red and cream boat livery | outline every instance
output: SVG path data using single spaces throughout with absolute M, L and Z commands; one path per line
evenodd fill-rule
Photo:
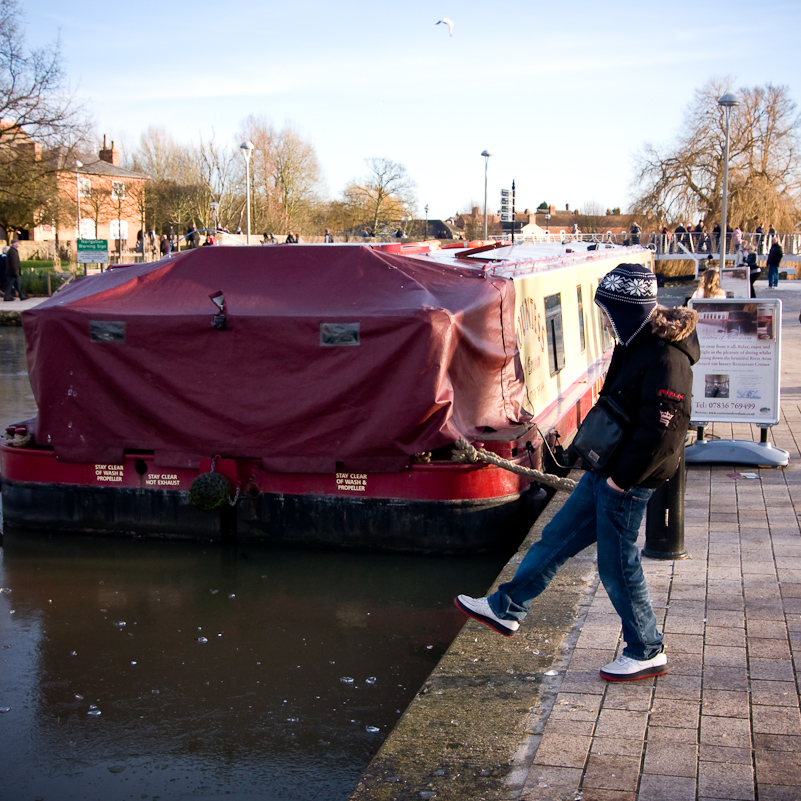
M 199 248 L 155 263 L 130 265 L 77 281 L 37 307 L 23 313 L 30 376 L 38 417 L 11 427 L 0 450 L 4 526 L 25 529 L 440 553 L 470 552 L 511 547 L 523 537 L 541 505 L 543 493 L 526 478 L 492 465 L 455 463 L 451 458 L 454 443 L 462 438 L 525 466 L 542 467 L 542 436 L 567 440 L 598 394 L 611 347 L 592 299 L 600 277 L 622 261 L 653 265 L 650 251 L 595 243 L 470 243 L 441 247 L 438 242 L 409 245 L 288 245 Z

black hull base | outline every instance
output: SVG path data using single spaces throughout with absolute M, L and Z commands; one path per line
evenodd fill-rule
M 534 486 L 522 494 L 491 500 L 427 501 L 403 501 L 369 498 L 345 500 L 328 496 L 259 495 L 241 498 L 235 506 L 205 514 L 189 504 L 187 493 L 153 490 L 17 483 L 4 479 L 2 490 L 4 526 L 9 529 L 173 539 L 314 548 L 440 554 L 460 554 L 502 551 L 516 548 L 546 504 L 550 494 Z

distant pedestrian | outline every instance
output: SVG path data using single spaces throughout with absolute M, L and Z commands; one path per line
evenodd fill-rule
M 681 222 L 674 230 L 675 236 L 675 240 L 678 251 L 678 245 L 682 245 L 686 246 L 687 229 Z
M 661 237 L 662 235 L 662 240 L 661 244 L 663 253 L 672 253 L 673 251 L 671 239 L 672 235 L 668 228 L 663 226 Z
M 736 255 L 741 248 L 743 241 L 743 233 L 739 226 L 737 226 L 732 233 L 731 242 L 734 254 L 735 253 Z
M 630 245 L 640 245 L 640 237 L 641 229 L 636 220 L 632 224 L 630 228 Z
M 700 251 L 702 248 L 705 229 L 702 220 L 700 220 L 693 230 L 694 236 L 691 237 L 691 245 L 690 249 L 694 251 Z
M 755 230 L 756 238 L 756 249 L 758 254 L 764 254 L 765 231 L 763 226 L 760 222 L 757 226 Z
M 717 269 L 713 267 L 709 267 L 704 272 L 698 287 L 691 298 L 725 298 L 726 294 L 719 284 L 719 273 Z
M 18 250 L 19 246 L 19 239 L 13 239 L 6 253 L 6 283 L 4 293 L 4 301 L 14 301 L 13 294 L 16 289 L 20 301 L 27 299 L 21 288 L 20 280 L 21 270 L 21 264 Z
M 779 275 L 779 266 L 784 256 L 783 249 L 776 238 L 771 246 L 767 257 L 768 275 L 769 287 L 778 287 Z
M 327 243 L 332 243 L 335 241 L 334 240 L 333 236 L 328 228 L 326 228 L 325 231 L 324 238 L 324 242 Z
M 758 264 L 758 261 L 754 246 L 750 244 L 746 247 L 745 263 L 749 271 L 750 293 L 751 298 L 756 298 L 754 283 L 761 274 L 761 269 Z
M 163 258 L 169 255 L 171 248 L 171 244 L 167 234 L 163 234 L 161 238 L 159 247 L 161 257 Z
M 721 227 L 719 223 L 716 223 L 712 230 L 712 234 L 714 238 L 714 246 L 715 252 L 720 253 L 720 247 Z
M 4 293 L 6 284 L 6 267 L 8 246 L 4 246 L 0 255 L 0 292 Z

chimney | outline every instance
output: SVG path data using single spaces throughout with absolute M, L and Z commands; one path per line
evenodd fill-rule
M 114 145 L 114 141 L 111 142 L 111 148 L 108 147 L 108 142 L 107 135 L 104 134 L 103 147 L 99 152 L 99 156 L 100 160 L 111 164 L 118 167 L 120 163 L 120 156 L 119 152 Z
M 570 207 L 567 203 L 565 209 L 567 213 L 568 212 L 570 211 Z
M 477 217 L 479 214 L 479 209 L 477 206 L 473 206 L 475 207 L 472 207 L 472 215 L 473 217 Z

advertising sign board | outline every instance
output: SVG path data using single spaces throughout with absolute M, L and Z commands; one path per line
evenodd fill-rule
M 764 426 L 776 425 L 780 415 L 780 359 L 781 301 L 777 299 L 691 299 L 689 305 L 698 312 L 697 330 L 701 348 L 701 358 L 694 368 L 692 419 L 694 423 L 743 422 Z

